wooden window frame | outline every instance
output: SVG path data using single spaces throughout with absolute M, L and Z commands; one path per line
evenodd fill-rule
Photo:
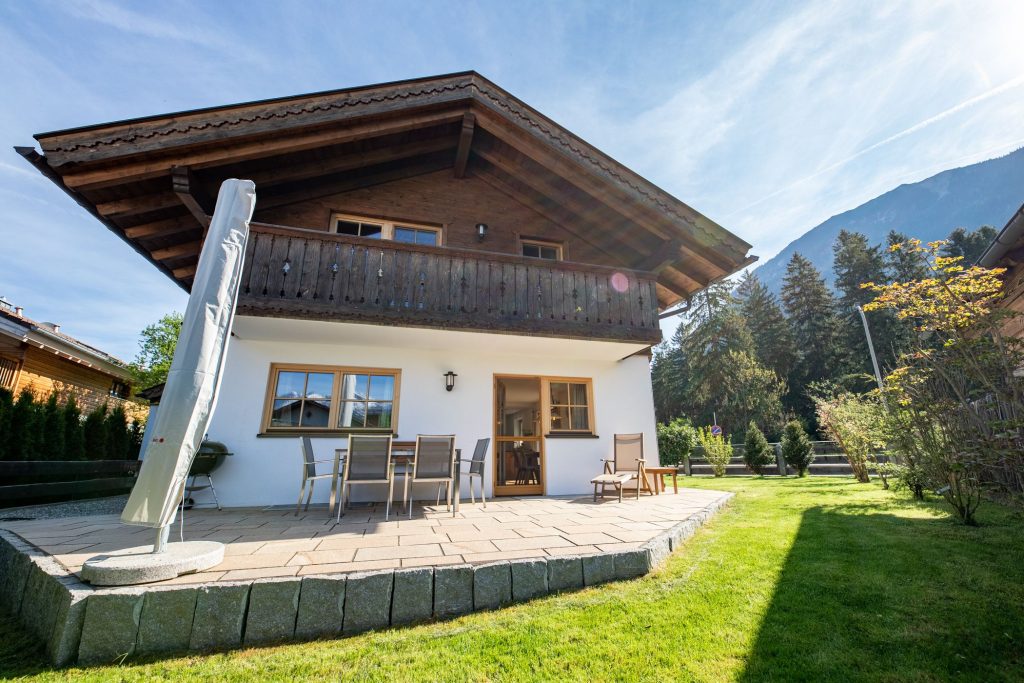
M 542 393 L 542 406 L 543 432 L 545 437 L 577 436 L 586 437 L 596 435 L 593 382 L 592 378 L 570 377 L 559 377 L 541 376 Z M 588 429 L 553 429 L 552 422 L 551 383 L 582 384 L 586 386 Z M 571 424 L 571 408 L 574 404 L 570 403 L 569 419 Z
M 437 242 L 434 246 L 440 247 L 444 245 L 445 232 L 443 226 L 424 224 L 416 222 L 394 219 L 387 219 L 340 212 L 331 212 L 329 231 L 334 234 L 339 234 L 337 223 L 342 221 L 377 224 L 382 226 L 381 241 L 394 241 L 395 228 L 408 228 L 416 230 L 434 232 L 437 236 Z
M 271 363 L 269 371 L 259 434 L 264 435 L 284 434 L 289 435 L 303 434 L 338 435 L 356 433 L 398 435 L 398 426 L 401 380 L 401 369 L 391 368 L 284 363 L 283 363 Z M 278 377 L 281 371 L 334 374 L 331 397 L 331 405 L 328 417 L 328 427 L 276 427 L 270 425 Z M 336 427 L 338 415 L 343 401 L 340 396 L 344 374 L 389 375 L 394 378 L 391 421 L 390 427 Z
M 541 247 L 553 248 L 557 250 L 558 257 L 554 260 L 559 262 L 565 260 L 563 243 L 557 241 L 528 237 L 520 236 L 518 240 L 519 244 L 518 255 L 527 258 L 536 258 L 540 260 L 552 260 L 541 257 L 534 257 L 526 256 L 523 252 L 523 246 L 530 245 Z

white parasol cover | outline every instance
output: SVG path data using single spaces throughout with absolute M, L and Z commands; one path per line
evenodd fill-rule
M 228 179 L 221 185 L 210 227 L 207 232 L 184 317 L 181 331 L 158 411 L 150 430 L 145 459 L 120 520 L 126 524 L 160 528 L 173 523 L 184 482 L 214 409 L 236 305 L 251 217 L 255 206 L 255 184 L 248 180 Z

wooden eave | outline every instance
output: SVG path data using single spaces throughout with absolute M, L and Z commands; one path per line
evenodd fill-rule
M 43 156 L 28 147 L 17 150 L 107 226 L 187 290 L 194 272 L 207 217 L 220 181 L 231 176 L 253 178 L 257 184 L 257 211 L 448 168 L 457 176 L 473 175 L 558 223 L 624 268 L 657 272 L 659 304 L 663 309 L 751 263 L 750 245 L 633 172 L 476 73 L 463 73 L 190 111 L 39 134 Z

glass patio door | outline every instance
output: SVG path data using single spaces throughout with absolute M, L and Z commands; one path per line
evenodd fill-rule
M 494 402 L 495 426 L 494 470 L 495 474 L 494 495 L 535 495 L 544 493 L 544 464 L 543 441 L 541 437 L 541 379 L 537 377 L 520 377 L 500 376 L 495 378 L 495 395 Z

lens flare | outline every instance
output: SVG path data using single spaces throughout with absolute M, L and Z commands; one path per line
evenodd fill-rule
M 622 272 L 616 272 L 611 275 L 610 282 L 611 286 L 619 293 L 623 293 L 627 291 L 629 286 L 628 279 Z

